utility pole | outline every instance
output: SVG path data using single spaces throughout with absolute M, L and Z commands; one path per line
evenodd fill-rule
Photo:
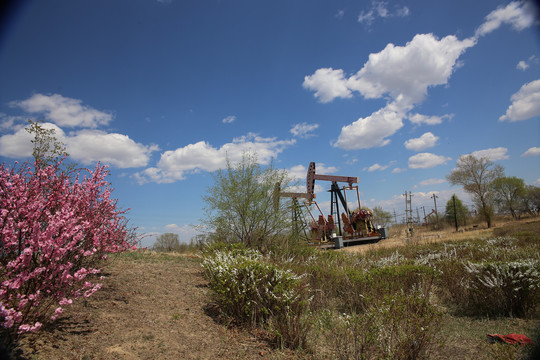
M 437 221 L 437 223 L 439 222 L 438 213 L 437 207 L 436 200 L 438 197 L 435 193 L 433 193 L 431 198 L 433 198 L 434 202 L 435 209 L 435 213 Z
M 406 229 L 407 237 L 407 244 L 411 243 L 410 242 L 410 238 L 413 234 L 412 213 L 412 193 L 410 192 L 405 191 L 405 202 L 406 208 L 405 212 L 406 218 L 406 223 L 407 231 Z
M 454 216 L 456 232 L 458 231 L 458 223 L 457 219 L 456 204 L 455 194 L 452 196 L 453 202 Z
M 394 207 L 393 211 L 395 222 L 396 225 L 397 223 L 397 217 L 396 212 Z

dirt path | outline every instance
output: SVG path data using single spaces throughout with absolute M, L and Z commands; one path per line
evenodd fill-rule
M 107 267 L 102 289 L 85 303 L 81 300 L 64 312 L 55 324 L 23 339 L 18 350 L 18 358 L 35 360 L 48 359 L 76 359 L 80 360 L 101 359 L 241 359 L 268 358 L 274 357 L 268 344 L 245 332 L 229 328 L 213 319 L 211 309 L 208 309 L 208 290 L 198 261 L 186 257 L 170 255 L 146 255 L 140 259 L 118 258 Z

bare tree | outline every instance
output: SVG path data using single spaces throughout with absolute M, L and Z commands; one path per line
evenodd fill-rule
M 446 178 L 453 185 L 462 185 L 465 191 L 471 194 L 480 214 L 487 224 L 489 229 L 492 224 L 493 209 L 492 202 L 492 193 L 489 185 L 497 178 L 504 176 L 504 168 L 499 165 L 494 165 L 488 158 L 477 158 L 472 155 L 466 155 L 460 157 L 457 162 L 456 167 Z
M 172 233 L 165 233 L 158 236 L 154 244 L 153 248 L 155 251 L 159 251 L 168 252 L 177 250 L 180 246 L 179 239 L 179 235 Z

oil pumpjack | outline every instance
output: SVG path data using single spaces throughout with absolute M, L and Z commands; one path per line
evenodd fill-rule
M 281 192 L 277 183 L 276 188 L 275 201 L 279 201 L 279 197 L 292 198 L 293 208 L 293 231 L 298 234 L 303 230 L 309 244 L 319 247 L 325 248 L 349 246 L 363 242 L 371 242 L 386 238 L 387 233 L 385 228 L 375 228 L 371 220 L 373 215 L 370 211 L 361 208 L 358 185 L 359 181 L 357 177 L 316 174 L 315 162 L 311 162 L 308 168 L 306 179 L 306 193 Z M 315 181 L 330 181 L 331 205 L 330 215 L 325 217 L 315 199 Z M 306 233 L 305 226 L 298 226 L 303 213 L 298 199 L 302 199 L 304 205 L 312 220 L 309 224 L 310 234 Z M 347 191 L 356 191 L 357 209 L 351 210 L 347 200 Z M 317 220 L 310 209 L 310 205 L 315 205 L 319 212 Z M 340 215 L 340 202 L 343 210 Z M 346 184 L 341 187 L 338 183 Z

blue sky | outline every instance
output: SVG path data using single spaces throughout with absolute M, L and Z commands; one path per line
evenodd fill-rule
M 527 184 L 540 186 L 540 27 L 533 4 L 519 1 L 444 1 L 200 0 L 22 1 L 3 14 L 0 38 L 0 161 L 30 160 L 31 144 L 24 128 L 27 119 L 41 119 L 58 133 L 75 162 L 91 168 L 99 161 L 110 166 L 114 194 L 123 208 L 130 208 L 131 223 L 149 236 L 142 244 L 151 244 L 156 233 L 175 232 L 187 242 L 204 216 L 202 196 L 212 183 L 212 172 L 224 167 L 226 157 L 237 161 L 245 150 L 256 151 L 260 162 L 288 170 L 293 177 L 303 180 L 310 161 L 316 162 L 319 173 L 359 177 L 362 206 L 380 206 L 399 215 L 404 213 L 404 191 L 413 192 L 412 205 L 428 212 L 433 208 L 432 194 L 436 194 L 440 209 L 454 192 L 472 206 L 466 194 L 444 180 L 462 154 L 485 156 L 504 167 L 507 175 L 523 178 Z M 327 183 L 318 183 L 318 200 L 328 210 Z

